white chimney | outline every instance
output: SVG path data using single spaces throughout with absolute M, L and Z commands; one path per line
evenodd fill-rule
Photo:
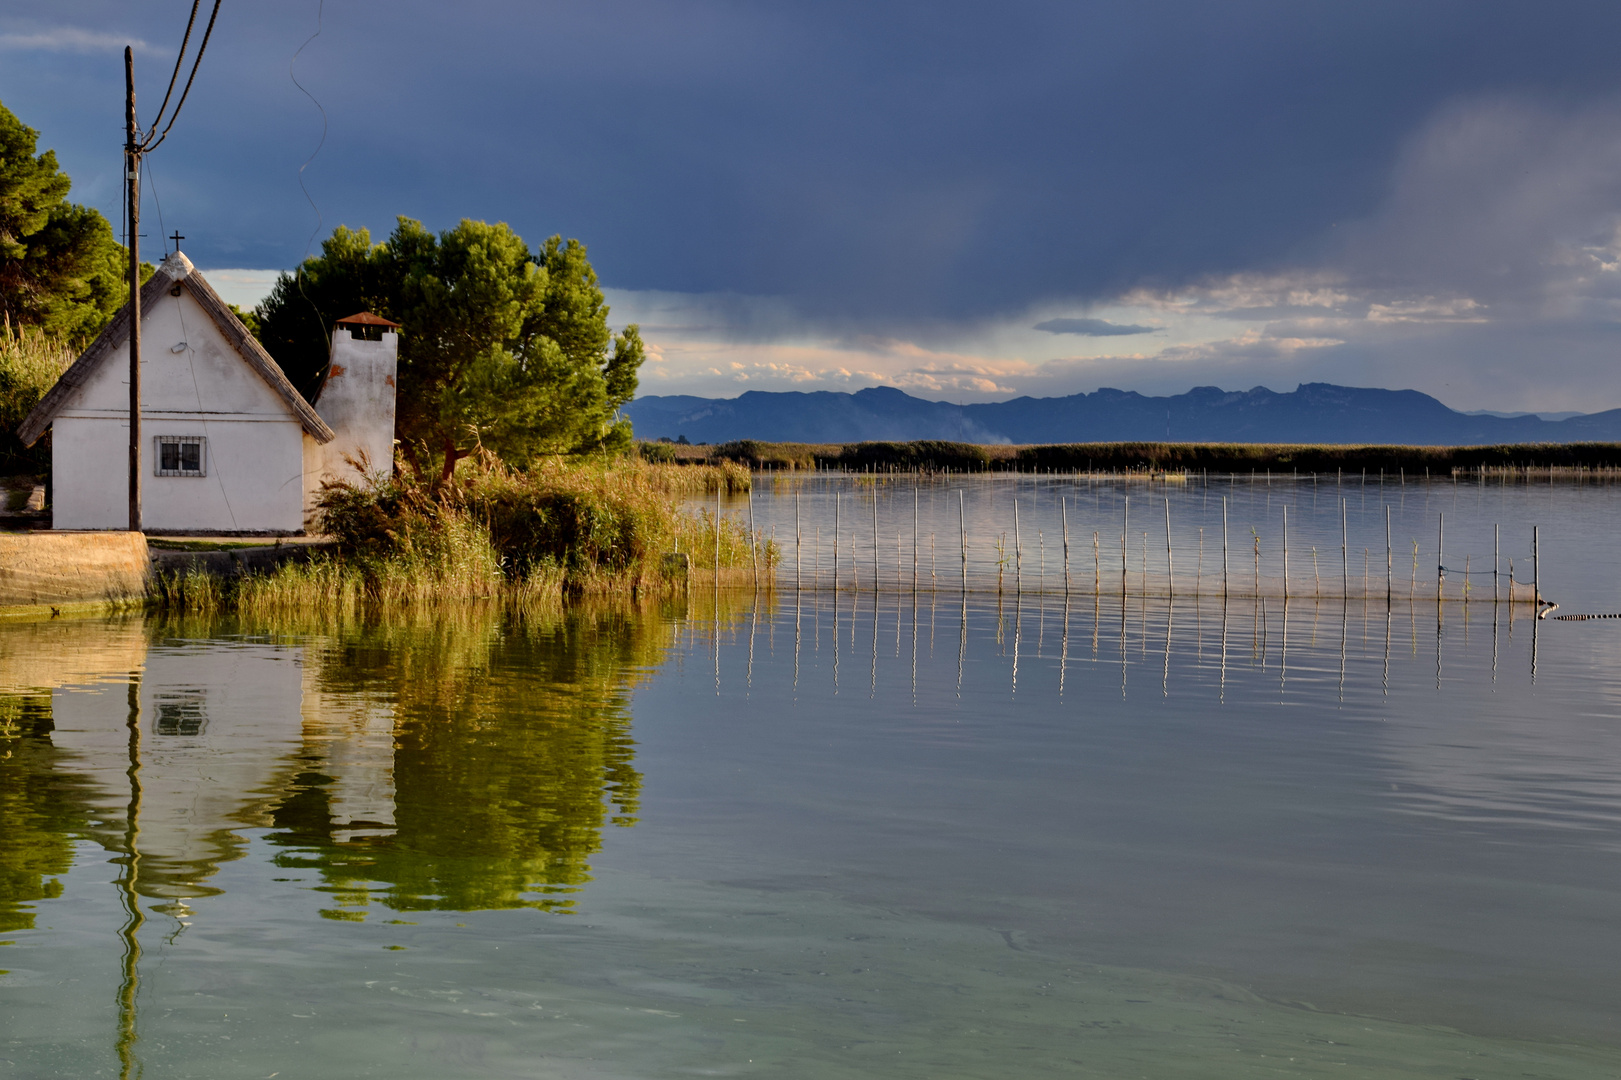
M 396 405 L 398 325 L 366 311 L 337 321 L 332 334 L 329 371 L 315 405 L 317 413 L 335 431 L 336 439 L 320 448 L 322 456 L 320 480 L 335 479 L 356 483 L 365 479 L 355 465 L 363 463 L 367 473 L 388 475 L 392 471 Z

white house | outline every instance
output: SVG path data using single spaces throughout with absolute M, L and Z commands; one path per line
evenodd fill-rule
M 142 520 L 149 532 L 295 534 L 303 531 L 322 480 L 334 477 L 358 478 L 349 461 L 369 460 L 371 469 L 387 470 L 392 462 L 397 335 L 395 325 L 370 314 L 343 319 L 334 329 L 330 370 L 315 405 L 305 399 L 182 253 L 168 256 L 140 293 L 141 335 Z M 28 446 L 52 429 L 53 527 L 60 530 L 120 530 L 128 522 L 128 305 L 69 368 L 17 431 Z

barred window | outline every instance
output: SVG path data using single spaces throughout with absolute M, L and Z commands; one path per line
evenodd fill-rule
M 193 476 L 206 476 L 206 438 L 193 436 L 157 436 L 156 441 L 155 475 L 172 477 Z
M 205 733 L 207 719 L 202 692 L 193 691 L 157 695 L 154 702 L 156 714 L 153 726 L 154 734 L 162 736 L 198 736 Z

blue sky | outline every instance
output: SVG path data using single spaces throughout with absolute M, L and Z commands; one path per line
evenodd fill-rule
M 463 216 L 506 221 L 534 243 L 555 232 L 585 240 L 614 304 L 614 322 L 640 321 L 653 348 L 642 390 L 730 396 L 748 389 L 849 389 L 886 383 L 935 399 L 983 400 L 1114 387 L 1173 393 L 1198 384 L 1286 389 L 1310 380 L 1423 389 L 1460 408 L 1600 410 L 1621 402 L 1621 5 L 1597 3 L 964 3 L 472 2 L 228 0 L 183 119 L 150 164 L 165 224 L 186 234 L 187 254 L 244 300 L 339 222 L 386 233 L 399 213 L 443 229 Z M 0 100 L 40 133 L 75 180 L 75 197 L 117 218 L 123 43 L 135 43 L 143 116 L 160 99 L 189 2 L 0 2 Z

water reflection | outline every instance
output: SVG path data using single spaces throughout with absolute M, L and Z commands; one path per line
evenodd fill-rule
M 793 692 L 824 684 L 838 693 L 842 652 L 858 646 L 872 699 L 893 676 L 914 705 L 928 700 L 937 620 L 958 622 L 953 684 L 956 699 L 1000 678 L 1008 699 L 1086 703 L 1102 664 L 1118 664 L 1117 696 L 1129 701 L 1145 686 L 1132 669 L 1152 663 L 1159 700 L 1188 692 L 1224 705 L 1235 667 L 1268 673 L 1272 700 L 1287 704 L 1329 690 L 1337 702 L 1391 694 L 1393 655 L 1421 660 L 1420 638 L 1434 635 L 1428 682 L 1441 691 L 1480 674 L 1493 686 L 1506 655 L 1527 684 L 1538 660 L 1539 627 L 1514 644 L 1513 608 L 1493 606 L 1453 616 L 1420 606 L 1254 599 L 1231 602 L 1014 593 L 987 604 L 910 595 L 888 605 L 880 594 L 799 594 L 774 607 L 734 593 L 701 595 L 696 626 L 683 607 L 658 613 L 584 609 L 518 621 L 488 610 L 316 631 L 293 624 L 247 634 L 240 626 L 183 622 L 53 622 L 0 628 L 0 931 L 30 928 L 34 904 L 57 894 L 76 839 L 89 839 L 114 855 L 130 924 L 142 918 L 136 897 L 183 929 L 199 900 L 219 894 L 219 868 L 244 856 L 254 830 L 275 846 L 277 866 L 323 893 L 322 916 L 357 922 L 374 910 L 570 909 L 607 828 L 636 822 L 640 787 L 629 708 L 631 691 L 671 650 L 705 649 L 715 693 L 754 692 L 777 622 L 793 619 Z M 1422 812 L 1481 805 L 1481 795 L 1446 792 L 1426 763 Z M 1233 655 L 1233 638 L 1251 629 L 1250 655 Z M 822 636 L 830 632 L 831 666 L 822 670 Z M 1468 634 L 1488 617 L 1490 642 Z M 1220 646 L 1205 652 L 1207 621 Z M 1377 664 L 1376 682 L 1358 676 Z
M 59 621 L 0 627 L 0 932 L 31 928 L 35 902 L 58 895 L 77 840 L 90 840 L 114 856 L 128 921 L 126 950 L 135 953 L 142 899 L 183 930 L 200 899 L 220 894 L 219 868 L 243 857 L 255 829 L 279 849 L 277 863 L 291 872 L 314 872 L 329 918 L 360 921 L 373 906 L 389 910 L 568 909 L 607 827 L 635 824 L 640 788 L 628 707 L 631 690 L 670 650 L 664 619 L 620 610 L 582 609 L 516 620 L 488 610 L 319 631 L 293 624 L 250 634 L 232 623 Z M 708 614 L 717 634 L 738 604 L 730 599 Z
M 372 628 L 344 640 L 312 646 L 298 770 L 269 814 L 282 868 L 317 869 L 335 904 L 321 913 L 329 918 L 360 919 L 372 903 L 394 910 L 564 909 L 589 875 L 588 857 L 600 848 L 603 827 L 635 824 L 641 778 L 634 766 L 628 702 L 630 688 L 663 654 L 663 639 L 654 620 L 576 615 L 547 622 L 506 625 L 495 619 L 441 620 L 428 627 Z
M 520 1076 L 540 1060 L 611 1059 L 622 1074 L 728 1068 L 770 1050 L 805 1074 L 857 1073 L 851 1036 L 893 1039 L 920 1076 L 979 1061 L 1010 1076 L 1041 1071 L 1007 1058 L 1014 1039 L 1072 1063 L 1085 1049 L 1108 1075 L 1154 1075 L 1173 1045 L 1211 1045 L 1243 1029 L 1262 1053 L 1297 1053 L 1308 1025 L 1332 1051 L 1357 1038 L 1380 1076 L 1416 1053 L 1393 1040 L 1369 1051 L 1374 1014 L 1443 1027 L 1614 1040 L 1614 829 L 1621 816 L 1610 624 L 1543 624 L 1540 683 L 1531 685 L 1531 636 L 1510 610 L 1303 598 L 1219 601 L 1008 592 L 1007 597 L 806 593 L 761 599 L 700 589 L 690 608 L 579 611 L 520 621 L 477 612 L 333 628 L 124 621 L 0 626 L 0 916 L 21 947 L 3 950 L 14 1030 L 57 1008 L 81 1027 L 22 1036 L 39 1059 L 99 1055 L 75 1070 L 230 1074 L 196 1032 L 221 1033 L 240 1007 L 277 1057 L 257 1073 L 467 1075 L 477 1054 Z M 1209 994 L 1225 1011 L 1206 1024 L 1153 973 L 1196 970 L 1230 980 Z M 473 918 L 412 913 L 514 908 L 586 912 L 573 921 L 496 911 Z M 454 1060 L 418 1060 L 417 1035 L 466 1051 Z M 1108 1058 L 1129 1026 L 1143 1041 L 1129 1063 Z M 1136 971 L 1105 995 L 1098 964 Z M 1267 1004 L 1253 994 L 1319 1005 L 1321 1013 Z M 318 1029 L 320 1049 L 285 1050 Z
M 62 894 L 61 876 L 67 873 L 73 863 L 72 836 L 88 828 L 86 782 L 57 768 L 63 755 L 50 742 L 52 719 L 48 693 L 0 697 L 0 934 L 35 927 L 33 902 Z

